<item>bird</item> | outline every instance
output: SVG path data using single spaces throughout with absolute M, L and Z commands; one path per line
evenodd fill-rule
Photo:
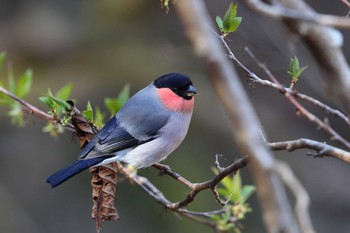
M 180 73 L 168 73 L 156 79 L 132 96 L 124 105 L 104 126 L 90 141 L 81 151 L 77 160 L 67 167 L 60 170 L 49 177 L 46 181 L 53 188 L 57 186 L 86 169 L 93 166 L 99 166 L 115 162 L 123 162 L 137 169 L 148 167 L 163 160 L 181 144 L 187 133 L 193 112 L 194 102 L 194 97 L 197 92 L 191 80 L 187 75 Z

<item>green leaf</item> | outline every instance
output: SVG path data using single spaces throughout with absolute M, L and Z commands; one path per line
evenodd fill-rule
M 240 198 L 240 195 L 242 187 L 242 182 L 241 177 L 239 171 L 234 175 L 232 183 L 232 195 L 231 199 L 233 202 L 237 202 Z
M 63 126 L 55 124 L 49 123 L 44 127 L 42 128 L 43 132 L 48 133 L 50 133 L 51 136 L 55 137 L 59 135 L 59 134 L 64 132 L 64 130 Z
M 22 98 L 26 96 L 29 92 L 31 88 L 32 82 L 32 70 L 29 69 L 19 78 L 16 90 L 16 95 L 20 98 Z
M 39 100 L 44 103 L 47 104 L 50 109 L 53 109 L 55 105 L 55 102 L 52 100 L 53 99 L 46 96 L 42 96 L 38 98 L 40 99 Z
M 12 67 L 10 64 L 8 67 L 8 76 L 7 74 L 8 82 L 8 87 L 10 92 L 15 93 L 16 93 L 16 85 L 13 72 Z
M 217 215 L 212 215 L 211 218 L 216 222 L 220 221 L 222 219 L 221 216 Z
M 237 6 L 239 5 L 231 3 L 228 9 L 225 14 L 223 21 L 223 28 L 225 33 L 233 32 L 237 29 L 241 22 L 242 18 L 240 17 L 236 17 L 237 11 Z
M 240 200 L 238 200 L 242 203 L 243 203 L 253 194 L 256 189 L 255 186 L 251 185 L 244 185 L 241 191 L 240 196 Z
M 297 72 L 296 73 L 296 77 L 299 77 L 302 73 L 308 66 L 304 66 L 300 68 L 299 68 Z
M 118 100 L 116 99 L 106 97 L 104 100 L 105 105 L 109 112 L 110 112 L 111 116 L 113 116 L 119 109 L 119 107 Z
M 13 102 L 10 107 L 10 111 L 8 112 L 8 116 L 12 117 L 11 118 L 11 123 L 18 126 L 22 127 L 24 124 L 22 109 L 21 105 L 19 103 L 15 102 Z
M 308 66 L 300 67 L 300 65 L 298 59 L 295 55 L 293 59 L 292 57 L 290 62 L 289 69 L 287 72 L 292 78 L 294 82 L 297 82 L 299 78 L 299 77 L 302 73 L 307 67 Z
M 58 105 L 64 109 L 67 110 L 71 110 L 71 105 L 66 102 L 66 101 L 61 99 L 54 96 L 52 96 L 48 97 Z
M 130 84 L 129 86 L 128 84 L 124 86 L 122 90 L 119 94 L 117 99 L 118 103 L 118 105 L 119 105 L 117 110 L 115 111 L 118 112 L 127 101 L 129 99 L 130 93 Z
M 296 73 L 299 68 L 299 62 L 296 56 L 293 58 L 291 58 L 290 67 L 290 73 L 291 71 L 294 75 Z
M 94 118 L 94 116 L 92 115 L 94 115 L 92 107 L 90 101 L 89 101 L 87 105 L 87 109 L 83 111 L 83 115 L 89 122 L 93 122 Z
M 216 18 L 216 22 L 221 32 L 223 29 L 223 22 L 221 18 L 222 17 L 217 16 Z
M 95 116 L 94 123 L 98 128 L 102 128 L 104 126 L 104 122 L 105 114 L 101 112 L 102 111 L 98 108 L 96 108 L 95 111 Z
M 0 71 L 2 69 L 6 55 L 6 54 L 7 53 L 3 52 L 1 53 L 0 54 Z
M 228 176 L 226 176 L 221 182 L 222 185 L 228 190 L 232 190 L 232 179 Z
M 229 23 L 230 26 L 229 27 L 227 30 L 228 33 L 236 31 L 242 20 L 242 17 L 236 17 L 232 19 L 231 19 Z
M 63 100 L 67 100 L 69 99 L 73 88 L 73 84 L 71 83 L 68 84 L 61 88 L 56 92 L 55 97 L 56 97 Z

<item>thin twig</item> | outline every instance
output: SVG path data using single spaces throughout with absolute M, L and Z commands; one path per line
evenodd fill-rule
M 2 93 L 6 95 L 16 101 L 21 104 L 28 113 L 46 121 L 52 123 L 56 122 L 60 124 L 60 123 L 59 119 L 55 119 L 54 117 L 43 111 L 25 101 L 17 96 L 6 89 L 2 87 L 0 87 L 0 93 Z M 75 129 L 73 125 L 71 124 L 65 124 L 64 126 L 68 129 L 72 131 L 75 131 Z
M 300 99 L 310 103 L 323 110 L 327 113 L 331 114 L 339 118 L 345 122 L 349 127 L 350 125 L 350 118 L 340 111 L 329 106 L 314 98 L 298 92 L 290 88 L 287 88 L 277 83 L 278 82 L 271 73 L 266 67 L 266 65 L 259 61 L 251 51 L 246 46 L 245 50 L 250 56 L 265 72 L 273 81 L 273 82 L 268 81 L 270 80 L 264 80 L 260 78 L 249 70 L 248 68 L 245 70 L 248 70 L 251 80 L 263 86 L 271 87 L 276 89 L 282 92 L 283 93 L 288 93 L 293 96 Z M 229 53 L 233 53 L 232 52 L 223 38 L 221 41 L 226 44 L 225 48 L 230 50 Z
M 160 175 L 162 175 L 166 174 L 170 176 L 176 180 L 183 184 L 191 189 L 193 188 L 193 183 L 192 183 L 177 173 L 171 170 L 170 166 L 158 163 L 156 163 L 152 165 L 152 166 L 159 170 L 160 170 Z
M 300 114 L 304 116 L 310 121 L 314 123 L 331 135 L 331 139 L 336 140 L 342 143 L 349 148 L 350 148 L 350 142 L 348 141 L 339 134 L 330 126 L 328 121 L 323 121 L 315 115 L 313 114 L 304 107 L 293 97 L 291 93 L 295 92 L 293 91 L 286 91 L 287 88 L 284 87 L 270 71 L 265 64 L 261 62 L 254 56 L 252 57 L 258 65 L 267 75 L 272 81 L 273 83 L 277 84 L 276 88 L 296 107 Z M 319 102 L 320 101 L 316 102 L 315 103 L 315 104 Z M 250 54 L 252 54 L 251 51 Z
M 321 120 L 316 116 L 303 107 L 292 95 L 295 91 L 292 90 L 281 85 L 266 66 L 265 64 L 261 62 L 248 50 L 248 54 L 256 61 L 259 67 L 263 69 L 263 70 L 273 82 L 267 80 L 263 80 L 256 75 L 256 74 L 251 71 L 236 58 L 232 51 L 226 42 L 224 36 L 219 36 L 221 41 L 229 55 L 229 58 L 237 64 L 242 70 L 246 72 L 251 80 L 262 85 L 272 87 L 280 91 L 299 111 L 299 113 L 307 118 L 309 121 L 313 122 L 330 134 L 333 140 L 336 140 L 342 143 L 350 149 L 350 142 L 349 142 L 335 131 L 329 124 L 329 123 Z M 340 112 L 336 110 L 328 112 L 332 113 L 336 112 L 339 114 Z M 346 122 L 348 122 L 348 118 L 344 116 L 340 119 L 346 119 Z M 315 105 L 321 102 L 314 101 Z M 326 106 L 324 103 L 322 107 Z
M 326 83 L 331 83 L 333 84 L 324 86 L 327 92 L 341 104 L 345 112 L 348 114 L 350 113 L 350 97 L 349 93 L 350 83 L 350 68 L 343 50 L 344 42 L 344 38 L 341 32 L 332 27 L 311 23 L 301 20 L 296 19 L 294 20 L 281 20 L 282 23 L 303 42 L 309 50 L 317 62 L 324 75 L 321 75 Z M 319 15 L 316 11 L 303 0 L 275 0 L 273 2 L 274 6 L 279 5 L 283 9 L 287 8 L 306 15 Z M 257 7 L 251 4 L 249 4 L 253 10 L 259 13 L 262 13 L 261 8 L 267 5 L 262 3 L 262 7 Z M 349 22 L 349 18 L 342 17 L 343 19 Z M 255 3 L 260 3 L 263 1 L 254 0 Z M 269 8 L 263 10 L 268 13 Z M 247 0 L 247 3 L 252 2 Z

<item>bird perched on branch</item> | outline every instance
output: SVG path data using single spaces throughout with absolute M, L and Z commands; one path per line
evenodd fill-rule
M 124 162 L 136 168 L 141 168 L 148 167 L 163 160 L 180 145 L 187 133 L 194 105 L 194 95 L 197 93 L 190 78 L 183 74 L 177 73 L 170 73 L 160 77 L 138 92 L 128 100 L 121 110 L 105 124 L 105 125 L 82 150 L 78 159 L 74 163 L 50 176 L 47 181 L 52 187 L 56 187 L 71 177 L 92 166 L 98 166 L 114 162 Z

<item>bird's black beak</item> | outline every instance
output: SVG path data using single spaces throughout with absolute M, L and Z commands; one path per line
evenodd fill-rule
M 191 85 L 187 88 L 186 92 L 187 96 L 193 96 L 197 94 L 197 92 L 194 86 Z

